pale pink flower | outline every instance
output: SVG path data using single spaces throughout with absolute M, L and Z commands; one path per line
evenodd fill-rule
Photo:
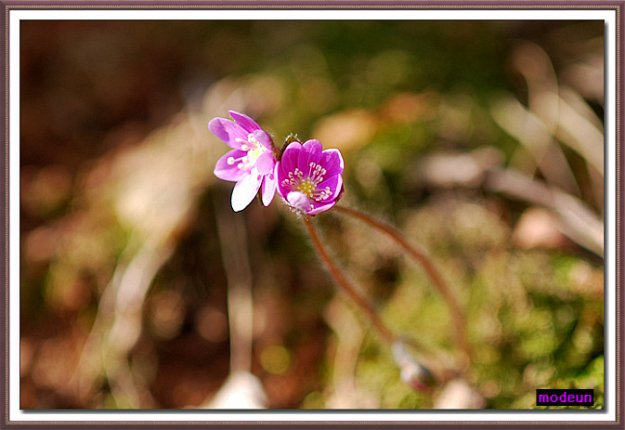
M 233 111 L 228 111 L 234 121 L 222 118 L 213 118 L 208 125 L 209 130 L 233 149 L 219 159 L 215 166 L 214 173 L 218 178 L 228 181 L 236 182 L 231 199 L 231 204 L 234 211 L 240 211 L 247 207 L 261 189 L 262 202 L 266 207 L 270 204 L 275 194 L 276 188 L 275 168 L 276 162 L 274 145 L 269 135 L 251 118 L 243 114 Z

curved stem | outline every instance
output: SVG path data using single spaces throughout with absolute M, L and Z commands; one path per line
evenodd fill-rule
M 411 258 L 420 264 L 440 294 L 449 309 L 454 326 L 454 337 L 456 342 L 461 350 L 466 356 L 466 360 L 470 360 L 471 354 L 471 349 L 466 337 L 465 331 L 466 325 L 466 318 L 462 309 L 445 281 L 427 255 L 412 245 L 403 237 L 402 233 L 392 226 L 355 209 L 337 205 L 334 210 L 355 218 L 360 220 L 390 237 L 411 256 Z
M 333 279 L 342 289 L 365 313 L 384 341 L 391 344 L 395 341 L 395 337 L 391 331 L 384 323 L 381 319 L 371 303 L 356 290 L 347 279 L 329 255 L 320 239 L 318 234 L 309 217 L 303 217 L 304 224 L 310 237 L 311 237 L 314 247 Z

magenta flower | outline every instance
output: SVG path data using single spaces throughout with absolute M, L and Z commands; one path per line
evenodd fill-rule
M 342 174 L 344 167 L 343 158 L 337 149 L 322 150 L 322 146 L 318 140 L 309 140 L 303 144 L 296 142 L 290 143 L 283 153 L 281 159 L 276 168 L 278 184 L 278 192 L 289 205 L 309 215 L 315 215 L 333 207 L 342 195 L 343 185 Z
M 270 204 L 275 194 L 276 184 L 274 169 L 276 162 L 273 143 L 269 135 L 251 118 L 243 114 L 233 111 L 228 111 L 234 121 L 222 118 L 213 118 L 208 125 L 209 130 L 233 149 L 218 160 L 213 173 L 219 178 L 228 181 L 236 182 L 231 199 L 231 204 L 234 211 L 241 211 L 249 205 L 261 188 L 262 202 L 266 207 Z

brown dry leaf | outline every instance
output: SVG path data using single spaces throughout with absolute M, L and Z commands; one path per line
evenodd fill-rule
M 526 210 L 521 217 L 517 224 L 513 233 L 513 241 L 518 248 L 527 249 L 539 248 L 556 249 L 560 249 L 568 243 L 567 239 L 561 232 L 558 227 L 558 222 L 550 212 L 544 209 L 534 207 Z
M 351 110 L 344 111 L 323 119 L 318 123 L 312 135 L 316 136 L 325 146 L 332 147 L 336 147 L 344 151 L 356 148 L 369 142 L 375 134 L 378 126 L 375 118 L 373 114 L 364 110 Z
M 426 92 L 419 94 L 405 92 L 397 94 L 390 98 L 382 108 L 381 114 L 385 117 L 394 122 L 403 123 L 411 123 L 423 119 L 433 119 L 436 113 L 438 102 L 437 94 L 433 92 Z

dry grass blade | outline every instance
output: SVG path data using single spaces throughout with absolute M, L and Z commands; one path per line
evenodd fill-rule
M 539 180 L 533 179 L 517 171 L 509 170 L 493 170 L 488 174 L 485 185 L 489 190 L 505 194 L 511 197 L 542 206 L 554 212 L 558 219 L 563 233 L 577 243 L 593 252 L 603 258 L 604 244 L 604 228 L 603 223 L 589 207 L 578 199 L 557 189 L 548 186 Z

